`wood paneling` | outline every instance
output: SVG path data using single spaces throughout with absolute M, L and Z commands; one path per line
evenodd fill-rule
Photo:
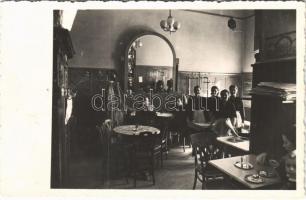
M 135 75 L 135 82 L 136 90 L 147 85 L 153 86 L 153 89 L 157 81 L 162 80 L 164 83 L 164 87 L 166 90 L 166 86 L 167 80 L 172 79 L 173 79 L 173 66 L 148 66 L 138 65 L 136 66 Z M 141 82 L 140 84 L 138 78 L 141 76 L 143 80 L 142 84 Z
M 201 87 L 203 95 L 206 95 L 208 89 L 208 97 L 210 94 L 210 88 L 215 85 L 218 86 L 218 87 L 220 91 L 224 89 L 225 89 L 229 90 L 229 86 L 233 84 L 237 85 L 239 89 L 239 95 L 242 95 L 241 90 L 242 92 L 242 76 L 240 73 L 234 74 L 209 73 L 197 72 L 193 72 L 179 71 L 178 76 L 178 91 L 187 94 L 193 94 L 193 90 L 194 86 L 198 85 Z M 206 83 L 208 79 L 208 86 Z

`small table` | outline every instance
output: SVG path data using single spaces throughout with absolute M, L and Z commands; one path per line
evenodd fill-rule
M 281 182 L 281 180 L 278 174 L 275 177 L 271 178 L 264 178 L 265 182 L 261 183 L 251 183 L 245 180 L 245 176 L 258 173 L 259 170 L 271 170 L 271 167 L 266 166 L 258 164 L 256 161 L 256 155 L 247 155 L 247 159 L 249 163 L 253 165 L 253 169 L 246 170 L 238 168 L 233 165 L 237 162 L 241 160 L 241 156 L 234 157 L 221 159 L 213 160 L 209 160 L 209 164 L 213 166 L 230 177 L 242 184 L 248 188 L 253 189 L 261 188 L 266 186 L 270 186 Z
M 121 126 L 116 127 L 112 130 L 116 133 L 128 136 L 132 136 L 132 135 L 136 136 L 140 134 L 142 132 L 151 132 L 153 134 L 160 134 L 160 130 L 154 127 L 141 125 L 138 125 L 137 130 L 135 125 L 123 125 Z
M 249 152 L 249 147 L 250 143 L 248 139 L 244 139 L 241 141 L 236 141 L 238 142 L 230 141 L 236 136 L 226 136 L 222 137 L 217 137 L 217 141 L 218 141 L 223 144 L 228 145 L 232 147 L 245 152 Z

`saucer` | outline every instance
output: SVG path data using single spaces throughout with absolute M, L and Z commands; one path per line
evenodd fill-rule
M 263 178 L 257 174 L 249 174 L 251 175 L 246 175 L 245 178 L 246 181 L 252 183 L 258 184 L 263 183 L 265 182 Z
M 248 169 L 253 169 L 253 165 L 250 163 L 242 163 L 239 161 L 238 161 L 233 165 L 236 167 L 241 169 L 250 170 Z
M 272 178 L 276 176 L 276 175 L 275 171 L 260 170 L 259 172 L 259 176 L 266 178 Z

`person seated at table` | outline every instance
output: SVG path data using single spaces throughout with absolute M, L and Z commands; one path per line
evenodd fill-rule
M 200 96 L 200 93 L 201 89 L 199 86 L 195 86 L 194 89 L 194 96 L 190 96 L 188 100 L 187 107 L 187 126 L 193 131 L 200 131 L 208 127 L 203 127 L 198 124 L 202 124 L 201 123 L 203 124 L 208 122 L 208 120 L 206 118 L 204 113 L 205 109 L 205 103 L 203 97 Z
M 167 82 L 167 88 L 166 92 L 168 93 L 172 93 L 174 91 L 173 88 L 173 79 L 169 79 Z
M 285 154 L 279 158 L 275 158 L 273 157 L 273 153 L 266 152 L 260 153 L 262 154 L 257 155 L 256 159 L 257 163 L 264 165 L 268 164 L 269 165 L 275 165 L 276 169 L 284 183 L 283 188 L 290 189 L 295 189 L 296 185 L 296 128 L 294 124 L 290 129 L 286 131 L 281 135 L 283 143 L 283 147 L 285 151 Z
M 236 123 L 236 128 L 239 129 L 243 128 L 244 124 L 245 116 L 245 112 L 242 100 L 241 98 L 237 96 L 238 92 L 238 87 L 235 85 L 230 85 L 229 89 L 230 93 L 229 102 L 230 100 L 235 107 L 236 111 L 236 118 L 235 125 Z
M 219 88 L 216 86 L 212 86 L 211 89 L 211 95 L 208 99 L 207 104 L 207 112 L 205 112 L 206 115 L 208 120 L 211 122 L 214 122 L 217 118 L 219 110 L 220 98 L 218 95 L 219 93 Z
M 236 115 L 236 111 L 235 107 L 231 101 L 229 101 L 229 91 L 225 89 L 221 91 L 221 95 L 219 107 L 220 107 L 218 113 L 217 118 L 213 124 L 212 130 L 218 135 L 216 136 L 225 136 L 232 135 L 239 136 L 235 127 Z
M 144 87 L 144 92 L 147 93 L 151 93 L 149 92 L 153 91 L 154 86 L 151 85 L 153 84 L 146 84 Z
M 164 82 L 162 80 L 158 80 L 160 81 L 157 81 L 156 86 L 156 93 L 161 93 L 165 92 L 164 86 Z
M 148 125 L 154 125 L 156 118 L 156 112 L 153 111 L 153 108 L 151 103 L 150 105 L 149 98 L 146 97 L 143 102 L 141 109 L 136 110 L 135 119 L 137 124 Z

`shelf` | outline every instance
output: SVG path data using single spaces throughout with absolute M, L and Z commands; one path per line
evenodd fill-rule
M 292 56 L 292 57 L 281 58 L 271 59 L 263 61 L 259 61 L 251 65 L 251 66 L 255 66 L 258 65 L 272 63 L 283 62 L 287 62 L 294 61 L 296 60 L 296 56 Z
M 251 95 L 249 96 L 244 96 L 240 99 L 245 100 L 252 100 L 252 96 Z
M 282 103 L 284 104 L 288 104 L 295 103 L 295 100 L 283 100 Z

